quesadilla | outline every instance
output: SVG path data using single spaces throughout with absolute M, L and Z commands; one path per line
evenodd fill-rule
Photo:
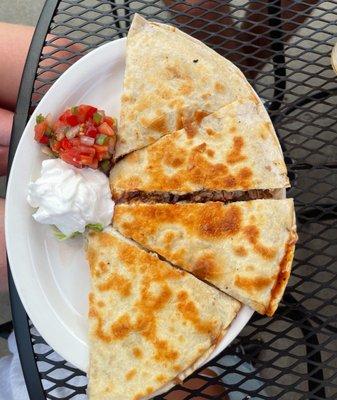
M 134 197 L 140 196 L 143 202 L 147 196 L 160 198 L 166 191 L 179 196 L 189 194 L 189 199 L 193 201 L 200 201 L 195 196 L 202 196 L 204 191 L 208 192 L 208 200 L 222 200 L 214 197 L 225 193 L 232 192 L 254 190 L 280 189 L 289 186 L 289 182 L 280 145 L 272 125 L 264 108 L 258 103 L 246 101 L 237 101 L 202 119 L 200 124 L 195 123 L 186 128 L 163 137 L 153 144 L 143 149 L 131 153 L 118 162 L 111 172 L 110 179 L 111 189 L 115 200 L 128 201 Z M 211 190 L 215 196 L 209 196 Z M 267 191 L 263 194 L 268 197 Z
M 147 145 L 164 135 L 179 129 L 194 120 L 200 120 L 204 116 L 219 109 L 225 105 L 237 99 L 249 99 L 256 102 L 260 101 L 242 73 L 236 66 L 202 43 L 172 26 L 148 21 L 136 14 L 133 20 L 127 39 L 126 65 L 123 94 L 121 104 L 121 114 L 116 149 L 116 158 Z
M 108 231 L 88 234 L 87 257 L 90 265 L 92 288 L 89 298 L 89 334 L 90 344 L 89 395 L 91 400 L 136 400 L 149 395 L 166 385 L 171 384 L 190 373 L 208 357 L 216 345 L 223 337 L 229 325 L 236 315 L 240 307 L 239 302 L 200 281 L 190 274 L 173 267 L 156 256 L 143 250 L 110 228 Z
M 182 203 L 174 204 L 122 204 L 115 207 L 113 227 L 123 234 L 150 250 L 156 252 L 171 263 L 192 273 L 199 278 L 206 281 L 262 314 L 273 316 L 289 279 L 295 243 L 297 239 L 293 203 L 292 198 L 283 200 L 257 200 L 227 204 L 216 202 L 186 204 Z

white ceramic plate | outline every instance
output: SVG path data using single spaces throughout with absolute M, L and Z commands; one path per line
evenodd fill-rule
M 71 105 L 83 103 L 91 104 L 107 111 L 109 115 L 115 116 L 119 115 L 125 63 L 125 39 L 119 39 L 98 48 L 78 61 L 61 76 L 42 99 L 28 123 L 23 134 L 15 156 L 8 184 L 6 206 L 6 218 L 5 222 L 7 250 L 12 273 L 21 300 L 31 320 L 44 338 L 60 355 L 80 369 L 86 371 L 88 367 L 87 312 L 88 305 L 87 300 L 89 289 L 89 275 L 81 238 L 60 242 L 54 238 L 49 227 L 38 224 L 32 218 L 32 210 L 26 201 L 28 183 L 38 178 L 43 158 L 39 145 L 33 140 L 35 119 L 36 115 L 51 113 L 55 116 Z M 247 323 L 253 313 L 249 307 L 243 307 L 232 324 L 227 334 L 210 358 L 220 353 L 239 333 Z

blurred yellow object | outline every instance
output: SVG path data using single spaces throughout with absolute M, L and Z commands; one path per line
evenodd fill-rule
M 332 50 L 331 55 L 331 63 L 332 67 L 336 74 L 337 74 L 337 42 L 336 42 Z

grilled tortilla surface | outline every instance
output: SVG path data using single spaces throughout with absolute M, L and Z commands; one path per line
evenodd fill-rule
M 206 117 L 199 123 L 195 122 L 186 128 L 163 137 L 151 145 L 128 155 L 118 162 L 112 170 L 110 176 L 110 183 L 113 197 L 117 200 L 123 197 L 125 193 L 138 191 L 143 192 L 170 192 L 176 194 L 192 193 L 204 190 L 224 190 L 229 192 L 240 190 L 263 189 L 279 189 L 289 186 L 286 168 L 280 146 L 273 127 L 265 110 L 261 104 L 249 101 L 237 101 Z
M 295 243 L 297 238 L 295 224 L 293 199 L 282 200 L 256 200 L 225 205 L 219 202 L 198 203 L 190 204 L 183 203 L 173 204 L 122 204 L 116 206 L 113 222 L 113 226 L 124 235 L 134 240 L 152 251 L 156 252 L 172 263 L 192 273 L 199 278 L 209 282 L 234 298 L 250 306 L 261 314 L 273 315 L 283 294 L 289 278 Z
M 126 67 L 121 108 L 121 112 L 116 151 L 116 158 L 147 145 L 168 133 L 180 129 L 191 120 L 198 119 L 238 99 L 250 99 L 254 101 L 260 101 L 240 70 L 229 61 L 199 41 L 171 26 L 147 21 L 137 14 L 133 20 L 127 39 Z
M 194 276 L 173 267 L 156 256 L 145 251 L 110 228 L 110 231 L 88 234 L 87 256 L 90 266 L 92 282 L 92 290 L 89 296 L 89 328 L 90 348 L 89 395 L 91 400 L 136 400 L 152 393 L 161 387 L 172 382 L 181 373 L 190 373 L 207 357 L 224 334 L 240 308 L 239 302 L 198 280 Z

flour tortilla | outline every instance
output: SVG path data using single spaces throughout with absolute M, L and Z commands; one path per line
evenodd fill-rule
M 90 265 L 92 288 L 89 298 L 89 335 L 90 343 L 89 396 L 91 400 L 136 400 L 150 395 L 158 389 L 168 384 L 173 384 L 179 375 L 192 372 L 211 352 L 224 335 L 229 325 L 236 315 L 240 307 L 239 302 L 200 281 L 193 276 L 174 267 L 138 247 L 112 229 L 103 232 L 88 234 L 87 257 Z
M 128 155 L 118 162 L 111 171 L 110 182 L 113 197 L 117 200 L 129 192 L 139 191 L 148 192 L 170 192 L 176 194 L 191 193 L 206 190 L 220 190 L 231 191 L 258 189 L 281 189 L 289 186 L 289 182 L 281 148 L 272 125 L 264 108 L 259 102 L 243 101 L 236 101 L 222 108 L 216 112 L 206 117 L 199 123 L 194 123 L 184 129 L 165 136 L 152 145 Z
M 124 82 L 124 88 L 121 104 L 121 112 L 115 158 L 117 158 L 132 151 L 146 146 L 166 134 L 182 128 L 189 121 L 215 111 L 237 99 L 248 99 L 260 102 L 256 94 L 240 70 L 232 63 L 199 41 L 171 26 L 147 21 L 136 13 L 127 37 L 126 68 Z
M 113 226 L 124 235 L 134 240 L 150 250 L 156 252 L 172 263 L 192 273 L 199 278 L 209 282 L 234 298 L 251 307 L 260 313 L 272 316 L 277 308 L 289 278 L 295 243 L 297 238 L 292 198 L 283 200 L 257 200 L 225 204 L 218 202 L 187 204 L 122 204 L 116 206 L 113 222 Z

